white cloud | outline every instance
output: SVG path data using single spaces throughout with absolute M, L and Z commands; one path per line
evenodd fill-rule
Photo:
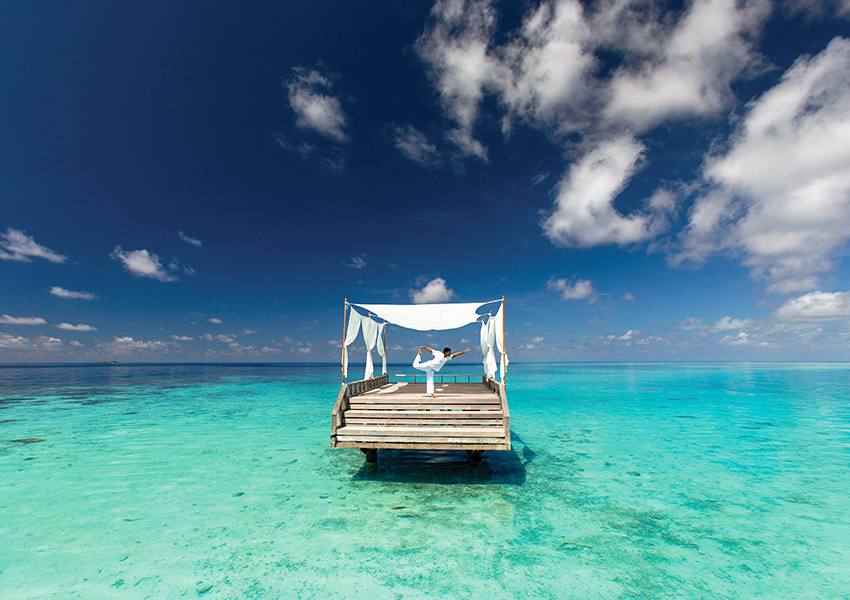
M 40 317 L 13 317 L 4 313 L 0 318 L 0 323 L 4 324 L 19 325 L 27 325 L 31 326 L 38 325 L 46 325 L 47 323 L 45 319 Z
M 448 287 L 446 282 L 441 276 L 432 280 L 420 289 L 411 289 L 409 294 L 414 304 L 419 304 L 438 303 L 447 302 L 456 294 Z
M 348 137 L 344 130 L 346 123 L 346 118 L 339 99 L 330 94 L 333 86 L 331 81 L 317 70 L 309 70 L 302 67 L 296 67 L 294 77 L 287 84 L 289 102 L 296 116 L 296 125 L 300 128 L 311 129 L 338 142 L 348 141 Z
M 786 294 L 810 290 L 822 284 L 824 275 L 835 268 L 834 253 L 850 241 L 850 120 L 850 41 L 837 37 L 817 56 L 800 58 L 783 76 L 780 83 L 752 102 L 727 151 L 710 155 L 705 159 L 703 184 L 707 189 L 696 201 L 691 210 L 679 253 L 671 258 L 674 264 L 685 262 L 701 263 L 711 254 L 719 252 L 740 252 L 754 279 L 767 284 L 767 291 Z
M 713 324 L 711 327 L 711 332 L 719 332 L 744 329 L 752 326 L 754 321 L 751 319 L 740 319 L 729 316 L 724 316 Z
M 168 265 L 168 270 L 173 272 L 178 271 L 182 271 L 186 274 L 191 276 L 196 274 L 195 269 L 186 265 L 181 264 L 177 259 L 172 257 Z
M 393 133 L 393 142 L 396 148 L 407 158 L 419 164 L 428 166 L 437 164 L 439 161 L 439 153 L 435 145 L 429 142 L 425 134 L 409 124 L 407 127 L 396 126 Z
M 180 239 L 187 243 L 198 247 L 202 246 L 202 243 L 199 239 L 186 235 L 182 230 L 177 232 Z
M 585 19 L 582 4 L 576 0 L 559 0 L 552 2 L 544 2 L 527 13 L 517 34 L 504 47 L 495 49 L 501 59 L 500 63 L 493 71 L 491 85 L 508 111 L 503 122 L 503 132 L 510 133 L 512 120 L 518 119 L 541 126 L 554 127 L 559 133 L 574 130 L 586 120 L 587 103 L 592 99 L 593 87 L 589 79 L 591 71 L 597 65 L 592 50 L 592 33 L 590 25 Z
M 618 339 L 621 341 L 628 341 L 632 340 L 634 336 L 639 334 L 641 332 L 633 330 L 630 329 L 625 333 L 619 336 Z
M 299 347 L 301 348 L 297 348 L 297 352 L 303 354 L 310 354 L 312 350 L 310 347 Z
M 38 336 L 31 340 L 25 337 L 12 335 L 7 333 L 0 333 L 0 348 L 4 349 L 33 352 L 54 351 L 62 348 L 63 344 L 62 340 L 58 338 L 47 336 Z
M 11 349 L 23 349 L 29 340 L 27 338 L 7 333 L 0 333 L 0 348 Z
M 80 331 L 84 332 L 91 331 L 97 331 L 96 327 L 86 324 L 78 324 L 76 325 L 64 322 L 55 326 L 59 329 L 71 331 Z
M 479 104 L 483 96 L 483 89 L 497 64 L 488 53 L 488 46 L 495 22 L 495 14 L 488 0 L 438 0 L 431 9 L 434 21 L 417 41 L 417 49 L 420 56 L 430 66 L 430 73 L 439 94 L 445 113 L 456 125 L 446 133 L 447 139 L 454 144 L 464 156 L 474 156 L 487 161 L 487 149 L 473 137 L 472 130 L 478 115 Z
M 623 299 L 625 301 L 634 301 L 635 299 L 634 295 L 632 293 L 628 292 L 624 294 Z
M 216 334 L 215 339 L 221 342 L 231 344 L 235 342 L 235 336 L 227 334 Z
M 69 343 L 70 346 L 76 347 L 78 348 L 85 347 L 85 344 L 75 340 L 71 340 Z
M 129 336 L 123 337 L 114 337 L 114 341 L 101 344 L 107 350 L 117 354 L 125 354 L 137 351 L 162 350 L 167 350 L 169 345 L 168 343 L 157 340 L 151 340 L 147 341 L 137 340 Z
M 725 336 L 721 339 L 721 343 L 733 346 L 740 346 L 763 347 L 769 345 L 765 340 L 752 339 L 747 331 L 741 331 L 736 335 L 729 335 Z
M 159 257 L 145 249 L 124 252 L 119 244 L 110 254 L 110 258 L 121 261 L 126 269 L 135 276 L 152 278 L 162 282 L 169 282 L 176 281 L 178 278 L 163 267 Z
M 222 324 L 222 320 L 220 318 L 214 317 L 212 317 L 208 319 L 208 322 L 214 324 Z
M 8 227 L 6 233 L 0 233 L 0 260 L 11 260 L 23 262 L 29 262 L 32 257 L 41 258 L 54 263 L 63 263 L 67 261 L 67 257 L 49 249 L 36 242 L 33 237 L 28 235 L 23 231 Z
M 806 294 L 794 299 L 789 300 L 773 313 L 773 317 L 781 321 L 804 322 L 824 322 L 850 319 L 850 292 L 826 292 L 818 291 Z
M 176 342 L 194 341 L 192 336 L 188 336 L 172 335 L 172 339 Z
M 642 47 L 648 56 L 636 65 L 626 63 L 616 70 L 610 84 L 610 102 L 603 113 L 610 122 L 622 122 L 638 130 L 646 130 L 667 119 L 711 115 L 729 106 L 734 99 L 731 89 L 731 82 L 759 68 L 761 60 L 753 48 L 753 39 L 771 11 L 768 0 L 694 0 L 677 24 L 665 32 L 661 26 L 650 26 L 650 30 L 660 40 Z M 648 32 L 646 26 L 629 28 L 629 32 L 642 37 Z M 614 2 L 616 9 L 629 3 Z
M 81 291 L 73 291 L 57 286 L 50 287 L 50 294 L 65 299 L 74 299 L 91 300 L 99 298 L 94 293 Z
M 200 335 L 200 339 L 201 339 L 205 341 L 212 341 L 215 339 L 214 338 L 211 334 L 207 333 Z
M 819 18 L 828 17 L 832 14 L 842 17 L 850 18 L 850 0 L 782 0 L 782 7 L 791 14 L 803 14 L 811 18 Z
M 643 241 L 655 235 L 667 225 L 665 205 L 656 200 L 655 204 L 647 206 L 648 212 L 639 212 L 626 216 L 621 215 L 614 207 L 614 201 L 632 176 L 640 167 L 641 158 L 646 147 L 632 136 L 622 136 L 601 143 L 569 168 L 568 172 L 559 183 L 554 212 L 543 222 L 544 232 L 555 245 L 566 247 L 586 247 L 612 243 L 623 245 Z
M 590 280 L 580 279 L 573 283 L 565 279 L 555 279 L 554 277 L 547 282 L 548 289 L 559 292 L 562 298 L 568 300 L 587 300 L 592 303 L 596 301 L 596 293 Z
M 347 267 L 354 269 L 362 269 L 367 266 L 367 262 L 365 259 L 365 254 L 361 256 L 353 256 L 350 263 L 343 262 L 342 264 Z

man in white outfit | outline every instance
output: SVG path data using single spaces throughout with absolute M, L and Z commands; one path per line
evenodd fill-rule
M 420 346 L 416 357 L 412 365 L 414 368 L 425 372 L 427 376 L 426 392 L 433 398 L 437 397 L 434 391 L 434 374 L 437 372 L 450 360 L 469 351 L 469 349 L 451 355 L 451 349 L 447 347 L 440 352 L 425 346 Z M 433 353 L 433 359 L 423 363 L 421 361 L 421 351 L 424 349 Z

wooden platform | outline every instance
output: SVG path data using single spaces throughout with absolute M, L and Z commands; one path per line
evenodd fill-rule
M 437 375 L 435 389 L 438 399 L 427 396 L 423 376 L 394 376 L 384 375 L 373 379 L 343 384 L 332 415 L 331 447 L 374 449 L 386 448 L 409 449 L 510 450 L 509 411 L 504 384 L 481 376 L 461 375 Z

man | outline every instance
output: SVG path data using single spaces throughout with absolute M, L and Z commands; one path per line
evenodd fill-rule
M 446 346 L 441 353 L 429 347 L 424 346 L 420 346 L 416 357 L 412 366 L 416 369 L 424 371 L 427 376 L 426 393 L 435 399 L 437 397 L 434 391 L 434 374 L 440 370 L 446 362 L 469 351 L 469 349 L 451 355 L 451 349 Z M 421 351 L 424 349 L 433 353 L 433 359 L 423 363 L 421 361 Z

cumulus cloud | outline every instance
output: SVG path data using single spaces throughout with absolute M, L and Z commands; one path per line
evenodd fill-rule
M 713 324 L 711 327 L 711 332 L 720 332 L 738 329 L 744 329 L 752 326 L 754 321 L 751 319 L 744 319 L 734 318 L 730 316 L 724 316 Z
M 78 348 L 85 347 L 85 344 L 75 340 L 71 340 L 68 345 Z
M 42 258 L 50 262 L 63 264 L 67 261 L 67 257 L 47 248 L 36 242 L 32 236 L 27 235 L 24 231 L 8 227 L 6 233 L 0 233 L 0 260 L 12 260 L 22 262 L 30 262 L 33 257 Z
M 351 257 L 351 261 L 349 263 L 343 262 L 342 264 L 346 267 L 359 270 L 364 268 L 367 266 L 366 255 L 365 255 Z
M 25 337 L 6 333 L 0 333 L 0 348 L 9 349 L 23 349 L 29 340 Z
M 689 262 L 699 264 L 717 252 L 740 252 L 755 281 L 766 283 L 768 292 L 787 294 L 813 289 L 822 284 L 824 275 L 835 268 L 834 254 L 850 240 L 850 126 L 850 41 L 837 37 L 817 56 L 799 58 L 776 86 L 751 103 L 727 150 L 707 156 L 703 169 L 705 192 L 694 202 L 679 252 L 672 259 L 674 264 Z
M 150 340 L 148 341 L 136 340 L 128 335 L 123 337 L 114 337 L 113 341 L 102 344 L 100 345 L 109 351 L 118 354 L 127 354 L 139 351 L 164 350 L 168 349 L 169 343 L 164 342 L 157 340 Z
M 572 283 L 565 278 L 557 279 L 553 277 L 547 284 L 548 289 L 559 292 L 562 298 L 568 300 L 587 300 L 592 303 L 596 301 L 596 293 L 590 280 L 584 279 L 580 279 Z
M 48 336 L 38 336 L 33 339 L 6 333 L 0 333 L 0 349 L 14 350 L 32 352 L 54 351 L 62 348 L 63 344 L 62 339 Z
M 189 244 L 198 247 L 202 246 L 202 242 L 199 239 L 186 235 L 182 230 L 177 232 L 180 239 Z
M 214 324 L 222 324 L 222 320 L 220 318 L 214 317 L 212 317 L 208 319 L 208 322 Z
M 407 127 L 395 126 L 393 134 L 393 142 L 395 147 L 408 159 L 421 165 L 429 166 L 439 163 L 439 153 L 435 145 L 428 141 L 424 133 L 409 124 Z
M 745 331 L 739 331 L 738 335 L 729 335 L 725 336 L 721 339 L 721 343 L 732 346 L 764 347 L 770 345 L 766 340 L 752 339 L 749 332 Z
M 810 18 L 820 18 L 827 17 L 833 14 L 840 17 L 850 18 L 850 0 L 782 0 L 782 6 L 789 14 L 803 14 Z
M 419 304 L 438 303 L 447 302 L 455 295 L 454 291 L 449 288 L 446 282 L 441 276 L 430 281 L 423 287 L 419 289 L 411 289 L 409 294 L 414 304 Z
M 487 150 L 473 135 L 473 127 L 478 116 L 480 102 L 484 94 L 484 88 L 497 64 L 488 52 L 489 41 L 495 26 L 495 12 L 488 0 L 437 0 L 432 9 L 433 21 L 417 42 L 417 51 L 429 67 L 431 77 L 440 96 L 442 107 L 455 126 L 446 133 L 447 139 L 456 146 L 463 156 L 474 156 L 482 160 L 487 160 Z
M 774 312 L 773 317 L 781 321 L 804 322 L 824 322 L 850 319 L 850 292 L 826 292 L 818 291 L 809 293 L 787 301 L 778 309 Z
M 97 331 L 96 327 L 86 324 L 76 324 L 76 325 L 64 322 L 55 326 L 59 329 L 71 331 L 80 331 L 84 332 L 91 331 Z
M 431 20 L 415 46 L 439 95 L 445 117 L 451 122 L 445 137 L 457 147 L 457 154 L 487 160 L 487 149 L 477 140 L 474 132 L 483 101 L 489 94 L 502 110 L 502 131 L 507 138 L 517 121 L 539 129 L 569 154 L 583 148 L 580 158 L 567 168 L 557 187 L 555 209 L 542 223 L 545 233 L 558 246 L 577 247 L 644 242 L 667 230 L 675 205 L 675 194 L 661 189 L 638 210 L 623 216 L 614 207 L 614 199 L 627 188 L 633 176 L 644 166 L 645 145 L 636 138 L 661 123 L 684 118 L 716 118 L 735 103 L 732 83 L 758 75 L 764 68 L 764 60 L 754 47 L 771 10 L 770 0 L 692 0 L 679 12 L 646 0 L 601 0 L 589 4 L 574 0 L 545 0 L 529 7 L 515 31 L 499 31 L 496 12 L 492 0 L 437 0 L 432 9 Z M 599 53 L 620 57 L 611 71 L 600 69 Z
M 38 325 L 46 325 L 47 323 L 45 319 L 40 317 L 15 317 L 5 314 L 0 317 L 0 323 L 4 324 L 19 325 L 27 325 L 31 326 Z
M 94 293 L 82 291 L 73 291 L 57 286 L 50 287 L 49 293 L 57 297 L 65 299 L 74 299 L 91 300 L 99 298 Z
M 129 272 L 138 277 L 146 277 L 155 279 L 162 282 L 171 282 L 179 279 L 175 275 L 167 270 L 162 264 L 158 255 L 152 253 L 145 249 L 136 250 L 125 253 L 119 244 L 110 254 L 110 258 L 120 261 Z
M 606 119 L 612 122 L 622 122 L 639 131 L 648 129 L 667 119 L 712 115 L 731 105 L 734 99 L 731 89 L 732 82 L 760 67 L 762 61 L 754 48 L 754 33 L 760 29 L 770 12 L 770 3 L 766 0 L 694 0 L 676 24 L 666 30 L 659 24 L 650 29 L 659 41 L 643 46 L 646 56 L 636 65 L 627 62 L 617 69 L 610 82 L 610 101 L 604 111 Z M 645 25 L 628 29 L 628 33 L 642 37 L 649 30 Z M 618 11 L 626 2 L 614 2 L 613 9 Z
M 640 166 L 640 162 L 645 148 L 637 139 L 627 135 L 603 142 L 571 166 L 559 184 L 554 210 L 543 222 L 544 232 L 555 245 L 566 247 L 586 247 L 612 243 L 623 245 L 643 241 L 653 236 L 666 225 L 665 215 L 670 206 L 656 198 L 647 211 L 624 216 L 615 209 L 614 200 Z
M 172 339 L 176 342 L 181 342 L 190 341 L 194 340 L 192 336 L 189 336 L 171 335 Z
M 333 86 L 331 80 L 316 69 L 308 69 L 301 67 L 295 67 L 293 77 L 286 85 L 290 106 L 295 113 L 297 127 L 304 129 L 309 129 L 338 142 L 347 142 L 348 137 L 344 130 L 346 125 L 346 118 L 339 100 L 331 93 Z

